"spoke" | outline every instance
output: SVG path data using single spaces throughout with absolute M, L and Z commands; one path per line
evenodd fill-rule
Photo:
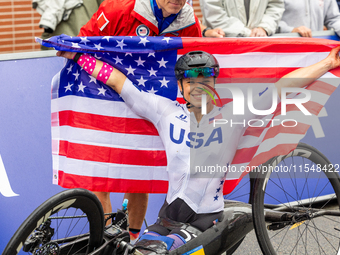
M 299 241 L 300 240 L 302 235 L 301 234 L 297 241 L 294 247 L 293 248 L 294 251 L 295 246 L 296 248 Z M 306 229 L 306 227 L 302 233 L 303 235 L 303 233 Z
M 289 202 L 288 198 L 286 193 L 284 193 L 285 197 L 286 197 L 286 201 Z M 280 183 L 283 190 L 283 185 L 281 181 L 281 178 L 279 178 Z
M 290 172 L 288 173 L 291 181 L 295 189 L 296 195 L 296 199 L 294 200 L 299 200 L 298 191 L 297 187 L 296 178 L 294 178 L 295 181 L 294 182 L 292 177 L 291 178 L 291 174 Z M 290 157 L 292 158 L 292 164 L 295 165 L 294 161 L 294 157 Z M 286 165 L 285 162 L 284 164 Z M 295 177 L 295 172 L 294 175 Z
M 316 229 L 314 229 L 315 231 L 316 240 L 317 242 L 319 245 L 318 244 L 319 250 L 320 255 L 321 254 L 320 249 L 320 245 L 318 241 L 317 241 L 318 239 L 318 237 Z M 313 218 L 312 221 L 313 225 L 315 225 L 314 220 Z M 309 231 L 310 231 L 310 230 L 309 229 Z
M 326 184 L 322 190 L 321 190 L 317 196 L 315 196 L 316 189 L 318 186 L 318 184 L 320 180 L 321 174 L 323 172 L 320 172 L 318 180 L 316 185 L 315 186 L 314 192 L 313 193 L 312 198 L 315 198 L 315 200 L 318 196 L 319 198 L 319 196 L 324 189 L 327 185 L 329 183 L 326 183 Z M 312 204 L 314 201 L 316 200 L 312 201 Z
M 334 236 L 336 235 L 327 232 L 318 228 L 319 227 L 313 226 L 315 227 L 311 226 L 309 227 L 317 229 L 320 233 L 324 233 L 328 235 L 336 238 L 340 240 L 339 236 Z M 327 239 L 326 236 L 325 238 Z
M 287 194 L 295 201 L 296 199 L 282 188 L 275 182 L 273 180 L 269 179 L 269 181 L 270 181 L 283 191 L 283 192 Z M 285 204 L 280 201 L 276 199 L 275 200 L 282 204 Z M 285 206 L 289 208 L 287 205 Z M 266 194 L 268 194 L 267 191 Z
M 325 254 L 327 253 L 323 250 L 321 245 L 318 240 L 317 235 L 316 229 L 315 228 L 316 235 L 316 239 L 314 236 L 312 232 L 308 229 L 307 229 L 310 233 L 314 239 L 318 244 L 319 249 L 319 253 L 321 254 L 320 249 L 320 247 Z M 314 222 L 313 223 L 312 221 L 313 225 L 315 225 Z
M 317 198 L 318 198 L 321 193 L 326 187 L 328 184 L 327 182 L 321 191 L 320 191 L 317 197 L 315 197 L 314 201 L 311 203 L 314 203 Z M 323 208 L 325 205 L 322 207 Z M 334 193 L 334 195 L 335 195 L 335 194 Z M 329 201 L 330 201 L 330 200 L 329 199 Z M 327 201 L 327 203 L 328 203 L 328 202 Z
M 65 237 L 69 237 L 70 236 L 70 232 L 73 230 L 70 230 L 70 228 L 73 222 L 73 218 L 72 217 L 70 224 L 68 224 L 68 228 L 65 235 L 67 236 Z M 73 216 L 77 215 L 76 214 L 77 209 L 76 211 L 75 209 L 75 213 L 74 211 Z M 68 209 L 67 210 L 68 212 Z
M 340 221 L 339 221 L 329 218 L 330 216 L 325 215 L 323 216 L 326 220 L 327 219 L 330 221 L 340 224 Z
M 236 200 L 238 198 L 246 196 L 249 196 L 249 192 L 248 194 L 245 194 L 233 197 L 226 197 L 227 200 Z
M 314 222 L 313 220 L 312 222 L 314 226 L 314 227 L 312 226 L 310 226 L 316 230 L 320 231 L 321 235 L 324 237 L 324 238 L 333 248 L 334 249 L 337 251 L 337 249 L 330 243 L 329 238 L 325 238 L 327 237 L 322 233 L 325 232 L 327 234 L 332 235 L 330 236 L 334 236 L 334 237 L 339 239 L 339 237 L 337 237 L 328 233 L 324 231 L 321 231 L 322 230 L 318 228 Z
M 310 195 L 309 191 L 308 180 L 310 172 L 308 170 L 307 175 L 307 177 L 305 172 L 305 182 L 303 188 L 301 192 L 301 197 L 300 195 L 299 199 L 302 200 L 303 193 L 305 189 L 306 186 L 307 188 L 306 187 L 308 198 L 310 199 L 311 196 Z M 303 162 L 303 166 L 305 163 L 305 158 L 302 158 Z
M 244 186 L 249 185 L 250 185 L 250 180 L 246 182 L 242 185 L 241 186 L 237 185 L 237 190 L 236 187 L 233 191 L 233 193 L 234 193 L 242 189 Z M 232 194 L 232 193 L 226 196 L 227 197 Z
M 285 227 L 287 228 L 284 228 L 274 235 L 269 238 L 272 239 L 282 232 L 286 229 L 286 232 L 283 237 L 279 245 L 278 246 L 277 250 L 279 250 L 280 247 L 287 234 L 289 230 L 289 227 Z

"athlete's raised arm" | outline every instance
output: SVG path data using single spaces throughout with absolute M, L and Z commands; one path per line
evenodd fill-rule
M 340 58 L 339 56 L 340 46 L 336 46 L 338 47 L 332 49 L 328 56 L 324 59 L 310 66 L 300 68 L 284 76 L 275 84 L 278 90 L 279 97 L 281 97 L 281 88 L 286 87 L 304 87 L 308 85 L 317 79 L 330 70 L 340 66 Z
M 80 65 L 86 71 L 95 78 L 103 82 L 107 85 L 111 87 L 120 95 L 126 78 L 124 74 L 115 68 L 89 55 L 71 52 L 63 51 L 58 51 L 57 56 L 63 57 L 68 59 L 72 59 Z

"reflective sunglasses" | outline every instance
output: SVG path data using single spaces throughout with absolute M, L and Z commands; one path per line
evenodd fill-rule
M 204 76 L 205 77 L 214 77 L 215 75 L 215 69 L 213 68 L 205 67 L 199 68 L 193 68 L 189 70 L 185 70 L 184 73 L 184 78 L 197 78 L 200 74 Z

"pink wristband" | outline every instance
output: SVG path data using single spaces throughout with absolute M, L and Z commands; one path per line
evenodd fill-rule
M 110 76 L 113 70 L 113 67 L 110 65 L 106 63 L 103 63 L 103 65 L 101 69 L 98 74 L 97 79 L 97 80 L 102 81 L 105 85 Z
M 92 56 L 85 53 L 86 54 L 81 55 L 78 60 L 77 63 L 87 72 L 91 75 L 93 72 L 95 68 L 96 64 L 96 59 Z

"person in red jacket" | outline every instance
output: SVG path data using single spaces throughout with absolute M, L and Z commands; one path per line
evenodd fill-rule
M 201 37 L 202 33 L 199 21 L 194 13 L 193 8 L 183 0 L 106 0 L 101 5 L 98 10 L 87 23 L 80 30 L 79 36 L 145 36 L 186 37 Z M 130 235 L 132 241 L 138 237 L 146 212 L 148 200 L 148 194 L 136 193 L 128 193 L 124 196 L 129 199 L 128 207 L 129 213 Z M 112 211 L 109 192 L 94 192 L 98 197 L 102 204 L 105 213 Z M 222 37 L 220 29 L 205 29 L 204 35 L 209 36 Z
M 81 28 L 79 36 L 158 36 L 201 37 L 201 31 L 199 22 L 191 6 L 186 4 L 186 0 L 137 0 L 133 1 L 129 0 L 106 0 L 101 5 L 96 13 L 92 17 L 88 23 Z

